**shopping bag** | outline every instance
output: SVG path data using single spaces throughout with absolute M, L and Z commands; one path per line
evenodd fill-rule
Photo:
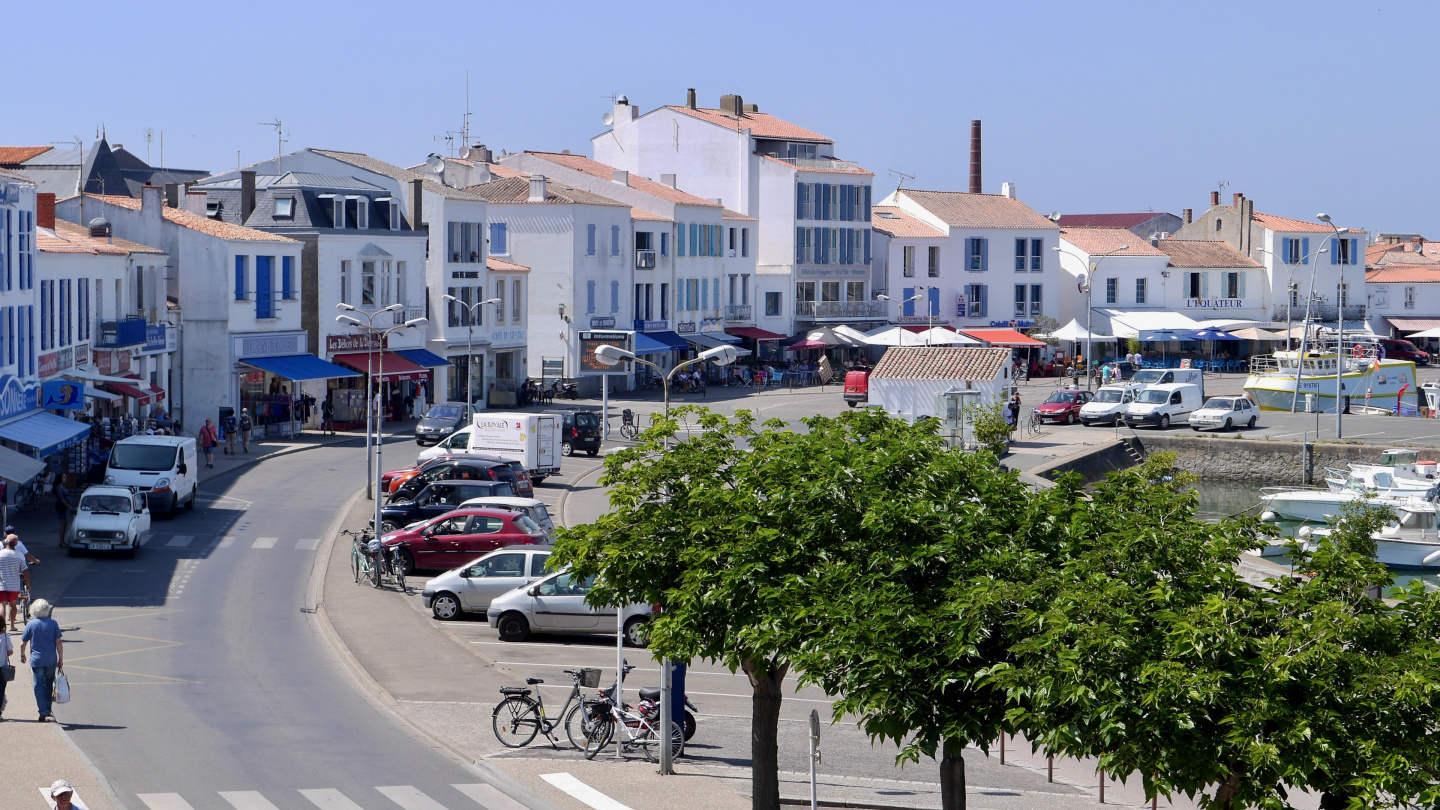
M 53 702 L 60 704 L 68 703 L 70 696 L 70 689 L 67 677 L 61 668 L 55 677 Z
M 7 664 L 5 665 L 0 665 L 0 679 L 7 681 L 13 681 L 15 677 L 15 666 Z

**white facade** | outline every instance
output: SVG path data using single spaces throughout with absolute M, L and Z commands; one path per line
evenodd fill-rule
M 4 345 L 0 349 L 0 382 L 7 375 L 15 378 L 24 386 L 38 381 L 34 290 L 36 255 L 36 185 L 22 176 L 0 171 L 0 323 L 0 339 Z M 0 394 L 10 389 L 7 384 L 0 388 Z

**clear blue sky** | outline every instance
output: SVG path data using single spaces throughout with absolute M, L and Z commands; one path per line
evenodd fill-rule
M 459 128 L 469 68 L 474 139 L 499 149 L 570 149 L 585 155 L 615 92 L 646 109 L 683 102 L 686 87 L 695 87 L 705 107 L 732 91 L 766 111 L 833 137 L 839 154 L 875 171 L 881 194 L 895 187 L 889 168 L 916 175 L 915 188 L 966 190 L 969 120 L 984 119 L 986 192 L 1015 181 L 1022 199 L 1044 213 L 1203 209 L 1221 180 L 1255 200 L 1257 210 L 1307 219 L 1324 210 L 1345 226 L 1440 235 L 1435 140 L 1439 75 L 1432 52 L 1440 5 L 1433 2 L 1141 2 L 665 3 L 247 2 L 111 2 L 19 5 L 7 11 L 6 54 L 12 77 L 0 123 L 0 144 L 40 144 L 93 135 L 103 122 L 111 140 L 145 156 L 144 128 L 164 130 L 167 165 L 220 171 L 275 154 L 274 131 L 257 123 L 280 117 L 289 133 L 288 150 L 316 147 L 357 150 L 408 166 L 445 147 L 431 138 Z

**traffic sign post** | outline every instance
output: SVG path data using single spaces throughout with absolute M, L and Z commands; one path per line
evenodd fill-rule
M 816 779 L 817 764 L 821 761 L 820 740 L 820 721 L 817 709 L 812 709 L 809 720 L 810 734 L 810 766 L 811 806 L 812 810 L 818 810 L 818 799 Z

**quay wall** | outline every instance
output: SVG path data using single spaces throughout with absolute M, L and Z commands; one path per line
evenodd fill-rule
M 1203 480 L 1236 481 L 1276 485 L 1322 485 L 1326 467 L 1345 467 L 1352 462 L 1377 463 L 1382 452 L 1394 446 L 1324 442 L 1302 443 L 1298 441 L 1256 440 L 1227 437 L 1223 434 L 1191 435 L 1185 436 L 1143 433 L 1134 440 L 1145 455 L 1162 450 L 1176 453 L 1176 466 L 1194 473 Z M 1415 448 L 1421 460 L 1440 460 L 1440 448 Z

